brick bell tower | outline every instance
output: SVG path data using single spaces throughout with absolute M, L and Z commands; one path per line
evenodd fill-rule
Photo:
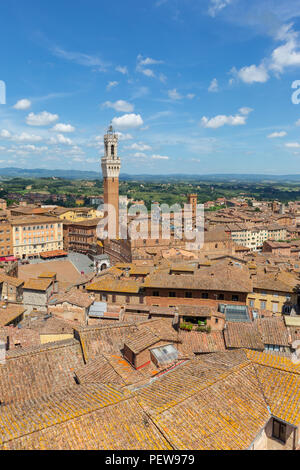
M 104 136 L 104 156 L 101 160 L 104 194 L 104 203 L 114 207 L 115 211 L 108 211 L 105 215 L 108 219 L 108 225 L 112 226 L 114 216 L 115 216 L 116 238 L 119 238 L 119 176 L 121 165 L 121 161 L 118 155 L 118 136 L 114 131 L 112 126 L 110 126 L 107 132 Z

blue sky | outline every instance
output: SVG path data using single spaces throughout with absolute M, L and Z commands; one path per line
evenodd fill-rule
M 292 83 L 300 78 L 300 0 L 142 0 L 116 0 L 112 2 L 97 0 L 26 0 L 11 0 L 1 5 L 0 52 L 0 80 L 6 83 L 6 104 L 0 104 L 0 167 L 84 169 L 100 171 L 100 159 L 103 153 L 103 134 L 111 121 L 120 135 L 120 156 L 122 160 L 122 172 L 134 174 L 268 173 L 273 174 L 300 173 L 300 104 L 292 103 Z

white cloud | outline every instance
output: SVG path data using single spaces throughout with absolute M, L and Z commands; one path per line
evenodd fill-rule
M 28 144 L 24 145 L 19 145 L 17 148 L 24 151 L 24 153 L 29 152 L 34 152 L 38 153 L 45 152 L 49 149 L 48 148 L 47 146 L 38 146 L 31 144 Z
M 243 107 L 239 109 L 239 111 L 242 115 L 246 115 L 246 116 L 252 112 L 253 110 L 252 108 L 248 107 Z
M 52 114 L 46 111 L 44 111 L 38 114 L 30 113 L 26 118 L 26 122 L 28 125 L 35 126 L 45 126 L 51 124 L 56 121 L 58 120 L 59 116 L 56 114 Z
M 299 45 L 298 41 L 299 33 L 293 30 L 293 24 L 289 24 L 287 25 L 283 25 L 277 34 L 277 38 L 282 41 L 286 41 L 284 44 L 278 47 L 272 52 L 270 69 L 274 70 L 276 72 L 283 72 L 285 67 L 294 66 L 300 66 L 300 54 Z
M 62 134 L 58 134 L 54 137 L 51 137 L 50 142 L 50 143 L 55 144 L 59 144 L 72 145 L 73 143 L 71 139 L 66 137 Z
M 168 90 L 168 95 L 171 100 L 180 100 L 184 97 L 178 93 L 176 88 L 175 88 L 171 90 Z
M 56 56 L 70 61 L 86 67 L 92 67 L 99 71 L 103 72 L 106 71 L 109 64 L 105 63 L 101 58 L 83 53 L 63 50 L 62 48 L 57 47 L 52 49 L 52 53 Z
M 134 143 L 126 148 L 134 150 L 143 151 L 151 150 L 151 146 L 147 145 L 148 144 L 144 144 L 140 142 L 138 143 Z
M 156 154 L 154 154 L 153 156 L 152 154 L 152 159 L 163 160 L 169 160 L 169 157 L 168 156 L 164 156 Z
M 9 138 L 11 137 L 11 133 L 7 130 L 6 129 L 2 129 L 0 133 L 0 136 L 3 138 Z
M 27 132 L 23 132 L 20 134 L 10 134 L 12 133 L 5 129 L 2 129 L 0 133 L 0 137 L 12 140 L 12 141 L 21 142 L 27 142 L 25 141 L 32 142 L 38 142 L 43 140 L 41 136 L 25 133 Z
M 214 17 L 222 10 L 232 2 L 232 0 L 210 0 L 210 4 L 208 12 L 210 16 Z
M 145 75 L 145 76 L 150 77 L 155 77 L 155 75 L 153 71 L 151 69 L 147 68 L 146 69 L 142 69 L 139 71 Z
M 186 95 L 186 98 L 191 99 L 192 99 L 196 96 L 194 95 L 196 94 L 190 93 Z
M 161 74 L 160 72 L 159 79 L 162 83 L 166 83 L 167 79 L 166 74 L 165 76 L 162 72 Z
M 25 110 L 31 107 L 31 101 L 27 99 L 21 99 L 12 107 L 17 110 Z
M 247 118 L 248 114 L 252 111 L 250 108 L 242 108 L 238 111 L 242 114 L 237 114 L 233 116 L 231 115 L 228 116 L 224 115 L 218 115 L 212 118 L 208 119 L 208 118 L 204 116 L 201 120 L 201 124 L 203 127 L 216 129 L 225 125 L 236 126 L 241 125 L 245 125 L 246 123 Z M 245 113 L 246 109 L 248 111 Z M 244 111 L 244 113 L 243 113 L 240 111 Z
M 139 54 L 137 58 L 139 64 L 143 66 L 146 65 L 152 65 L 159 64 L 163 63 L 163 61 L 154 59 L 149 57 L 143 58 L 143 56 Z
M 118 137 L 120 141 L 124 141 L 133 139 L 132 135 L 128 133 L 123 134 L 122 132 L 117 132 Z
M 73 125 L 61 123 L 57 123 L 52 129 L 53 131 L 63 133 L 71 133 L 75 131 L 75 127 L 71 126 Z
M 156 76 L 155 75 L 154 71 L 147 66 L 152 65 L 162 64 L 163 62 L 164 61 L 154 59 L 149 57 L 145 57 L 145 59 L 140 53 L 137 57 L 137 65 L 136 70 L 141 73 L 148 77 L 154 78 Z M 166 77 L 162 74 L 160 74 L 159 78 L 163 83 L 166 79 Z
M 141 152 L 136 152 L 134 155 L 134 157 L 141 158 L 146 158 L 147 156 L 145 153 Z
M 34 134 L 29 134 L 25 132 L 24 132 L 19 135 L 17 135 L 13 136 L 13 140 L 18 141 L 26 142 L 27 141 L 34 142 L 38 142 L 42 140 L 43 140 L 41 136 L 33 135 Z
M 112 124 L 115 128 L 120 130 L 137 128 L 143 125 L 143 120 L 141 116 L 136 114 L 130 113 L 132 114 L 126 114 L 120 117 L 116 117 L 112 119 Z
M 118 66 L 114 69 L 119 72 L 120 72 L 120 73 L 125 75 L 128 74 L 128 70 L 126 66 Z
M 172 112 L 170 111 L 162 111 L 158 112 L 152 115 L 148 118 L 148 121 L 151 121 L 159 119 L 163 117 L 166 117 L 172 115 Z
M 282 131 L 278 132 L 274 132 L 268 135 L 267 137 L 270 138 L 279 138 L 284 137 L 288 134 L 286 133 L 288 132 Z
M 288 148 L 300 148 L 300 144 L 297 142 L 289 142 L 291 143 L 287 143 L 284 145 Z
M 242 80 L 243 82 L 248 84 L 257 83 L 264 83 L 269 79 L 269 75 L 267 70 L 264 64 L 262 64 L 258 66 L 254 65 L 244 67 L 238 71 L 234 68 L 232 69 L 232 73 L 236 74 L 238 78 Z
M 209 87 L 208 90 L 210 92 L 217 92 L 219 91 L 218 82 L 216 78 L 214 78 L 211 82 Z
M 115 102 L 105 101 L 107 102 L 103 103 L 103 107 L 113 108 L 115 111 L 124 112 L 131 112 L 134 110 L 134 106 L 130 103 L 123 100 L 119 100 Z
M 234 75 L 246 83 L 252 84 L 253 83 L 265 83 L 270 77 L 270 71 L 277 75 L 284 72 L 287 67 L 300 67 L 300 50 L 299 33 L 293 29 L 293 24 L 284 24 L 279 30 L 275 38 L 278 41 L 284 43 L 273 50 L 270 57 L 263 59 L 260 65 L 252 65 L 244 67 L 238 71 L 234 67 L 231 71 Z
M 118 82 L 116 81 L 112 81 L 108 82 L 106 89 L 109 90 L 117 86 L 118 84 Z
M 300 119 L 298 119 L 295 123 L 296 126 L 300 126 Z

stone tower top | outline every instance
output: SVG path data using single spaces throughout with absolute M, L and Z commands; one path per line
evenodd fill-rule
M 120 159 L 118 156 L 118 136 L 115 132 L 111 124 L 107 132 L 104 136 L 104 156 L 101 161 L 102 170 L 103 178 L 118 178 L 120 173 L 121 163 Z

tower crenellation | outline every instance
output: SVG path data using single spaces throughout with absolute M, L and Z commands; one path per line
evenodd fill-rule
M 113 129 L 111 125 L 107 132 L 104 136 L 104 156 L 101 161 L 103 178 L 107 177 L 111 177 L 118 178 L 119 176 L 121 165 L 121 161 L 118 155 L 118 136 Z

